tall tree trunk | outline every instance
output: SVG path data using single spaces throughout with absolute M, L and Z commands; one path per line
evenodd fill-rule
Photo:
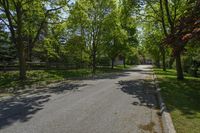
M 19 64 L 19 68 L 20 74 L 19 76 L 20 80 L 25 80 L 26 78 L 26 63 L 25 48 L 25 44 L 24 44 L 22 39 L 23 37 L 22 30 L 23 32 L 23 21 L 22 14 L 23 10 L 22 12 L 22 8 L 21 4 L 23 4 L 19 2 L 18 4 L 20 4 L 16 6 L 17 20 L 17 28 L 16 33 L 17 31 L 16 45 L 18 48 Z
M 179 80 L 183 80 L 184 78 L 182 67 L 181 60 L 181 54 L 179 53 L 177 53 L 176 58 L 176 64 L 177 78 Z
M 81 48 L 81 59 L 80 68 L 83 68 L 83 50 Z
M 126 58 L 124 56 L 123 61 L 124 68 L 126 68 L 126 60 L 125 62 Z
M 28 61 L 31 62 L 32 62 L 32 48 L 29 48 L 28 52 L 27 56 L 28 54 Z
M 114 66 L 114 60 L 116 59 L 112 58 L 111 60 L 112 64 L 110 65 L 112 65 L 111 67 L 113 70 Z
M 162 54 L 162 61 L 163 71 L 166 71 L 166 64 L 165 60 L 166 56 L 165 58 L 166 54 L 164 53 L 166 53 L 164 48 L 163 47 Z
M 93 59 L 92 66 L 92 71 L 94 75 L 96 72 L 96 55 L 94 54 L 92 58 L 93 58 L 92 61 Z
M 19 62 L 19 66 L 20 76 L 19 74 L 20 78 L 19 76 L 20 80 L 25 80 L 26 78 L 26 65 L 25 50 L 24 45 L 20 42 L 22 41 L 17 42 L 21 44 L 18 44 L 18 52 Z
M 29 59 L 26 59 L 30 62 L 32 62 L 32 58 L 33 50 L 33 45 L 32 47 L 30 43 L 28 43 L 28 48 L 27 53 L 28 51 L 27 55 L 28 57 L 27 58 Z
M 92 73 L 95 74 L 96 72 L 96 48 L 94 43 L 93 45 L 92 58 Z

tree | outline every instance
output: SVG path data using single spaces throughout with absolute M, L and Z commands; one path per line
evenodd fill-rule
M 111 64 L 112 70 L 114 67 L 114 62 L 116 57 L 123 54 L 123 51 L 126 46 L 124 43 L 127 38 L 127 32 L 123 29 L 121 25 L 120 14 L 120 9 L 116 6 L 114 10 L 106 17 L 103 23 L 103 34 L 104 46 L 106 47 L 105 51 L 110 59 L 111 59 Z
M 196 1 L 190 1 L 188 2 L 189 6 L 186 8 L 186 12 L 182 14 L 182 16 L 178 19 L 178 23 L 174 24 L 173 27 L 173 32 L 172 32 L 166 37 L 166 41 L 165 42 L 170 45 L 173 49 L 173 52 L 176 57 L 177 77 L 179 79 L 183 79 L 183 75 L 181 63 L 180 54 L 184 51 L 185 47 L 189 40 L 190 40 L 197 37 L 198 38 L 200 34 L 199 21 L 199 14 L 200 2 Z
M 19 60 L 19 64 L 20 78 L 22 80 L 26 79 L 26 49 L 27 45 L 31 47 L 32 48 L 36 43 L 39 40 L 40 34 L 51 13 L 52 12 L 60 9 L 62 8 L 55 5 L 58 3 L 54 3 L 54 8 L 50 9 L 46 9 L 50 3 L 50 8 L 53 3 L 45 1 L 37 0 L 33 1 L 25 0 L 0 0 L 1 16 L 0 20 L 6 25 L 10 32 L 11 38 L 12 43 L 16 46 L 17 51 Z M 31 6 L 32 8 L 29 7 Z
M 103 22 L 106 17 L 106 16 L 110 14 L 114 5 L 115 5 L 115 1 L 113 0 L 109 1 L 105 0 L 96 1 L 90 0 L 78 0 L 73 7 L 69 18 L 70 22 L 71 21 L 76 23 L 74 25 L 77 32 L 81 32 L 84 37 L 86 44 L 90 50 L 91 52 L 91 54 L 92 70 L 94 74 L 96 70 L 96 66 L 97 58 L 96 60 L 98 49 L 99 49 L 99 45 L 101 45 L 103 41 L 102 38 L 102 30 Z M 76 21 L 79 20 L 81 21 Z
M 159 68 L 160 68 L 161 53 L 160 46 L 161 46 L 160 43 L 161 40 L 160 39 L 159 34 L 157 34 L 153 32 L 154 33 L 149 33 L 149 36 L 148 34 L 146 35 L 145 33 L 145 41 L 143 42 L 145 47 L 145 48 L 154 61 L 156 66 Z
M 148 16 L 159 22 L 162 27 L 163 33 L 166 36 L 163 38 L 168 37 L 169 34 L 174 34 L 175 32 L 175 25 L 176 25 L 178 21 L 177 21 L 178 19 L 186 8 L 186 6 L 190 5 L 192 4 L 188 1 L 184 0 L 173 0 L 169 2 L 168 0 L 150 1 L 145 0 L 147 4 L 155 15 L 150 14 L 146 15 Z M 176 59 L 176 65 L 177 75 L 177 79 L 181 79 L 180 80 L 184 78 L 182 69 L 181 60 L 181 54 L 182 50 L 181 49 L 177 51 L 176 49 L 177 46 L 178 48 L 181 42 L 177 41 L 179 42 L 172 42 L 174 43 L 169 45 L 173 46 L 175 47 L 171 47 L 173 51 L 176 51 L 173 55 Z M 165 49 L 162 45 L 163 49 L 163 56 L 164 58 Z M 163 62 L 165 62 L 164 60 Z
M 128 51 L 130 47 L 129 47 L 130 45 L 135 46 L 139 43 L 138 42 L 136 38 L 137 37 L 136 34 L 136 27 L 135 22 L 136 22 L 134 17 L 133 16 L 133 15 L 136 11 L 135 10 L 137 6 L 138 2 L 137 0 L 122 0 L 121 2 L 120 13 L 121 11 L 120 17 L 121 25 L 123 29 L 127 32 L 127 39 L 124 39 L 124 42 L 123 42 L 125 46 L 124 47 L 124 51 L 123 49 L 122 55 L 124 58 L 124 68 L 126 63 L 125 63 L 127 54 L 127 50 Z

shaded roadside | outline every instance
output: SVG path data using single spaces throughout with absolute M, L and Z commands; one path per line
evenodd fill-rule
M 45 104 L 46 103 L 51 100 L 52 93 L 53 94 L 63 94 L 68 92 L 69 91 L 76 91 L 80 87 L 86 86 L 86 84 L 77 83 L 73 83 L 61 82 L 63 83 L 59 83 L 51 87 L 45 88 L 37 88 L 21 91 L 23 92 L 19 92 L 15 95 L 10 98 L 5 99 L 0 101 L 0 129 L 10 125 L 16 121 L 25 122 L 32 118 L 34 114 L 43 109 Z

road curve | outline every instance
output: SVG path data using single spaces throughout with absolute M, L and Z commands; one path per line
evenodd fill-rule
M 93 79 L 65 82 L 59 83 L 55 85 L 49 85 L 48 88 L 37 88 L 36 91 L 28 91 L 26 94 L 14 97 L 0 102 L 0 133 L 162 133 L 162 124 L 160 123 L 160 119 L 158 115 L 157 103 L 153 84 L 152 83 L 151 66 L 147 65 L 140 65 L 129 70 L 117 74 Z

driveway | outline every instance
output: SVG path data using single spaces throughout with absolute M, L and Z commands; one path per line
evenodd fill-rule
M 162 125 L 160 121 L 160 117 L 157 115 L 158 111 L 156 97 L 154 87 L 152 83 L 152 71 L 150 65 L 140 65 L 129 70 L 120 73 L 99 77 L 93 79 L 72 81 L 68 81 L 50 85 L 46 88 L 32 88 L 22 95 L 12 97 L 12 98 L 0 101 L 0 133 L 162 133 Z

